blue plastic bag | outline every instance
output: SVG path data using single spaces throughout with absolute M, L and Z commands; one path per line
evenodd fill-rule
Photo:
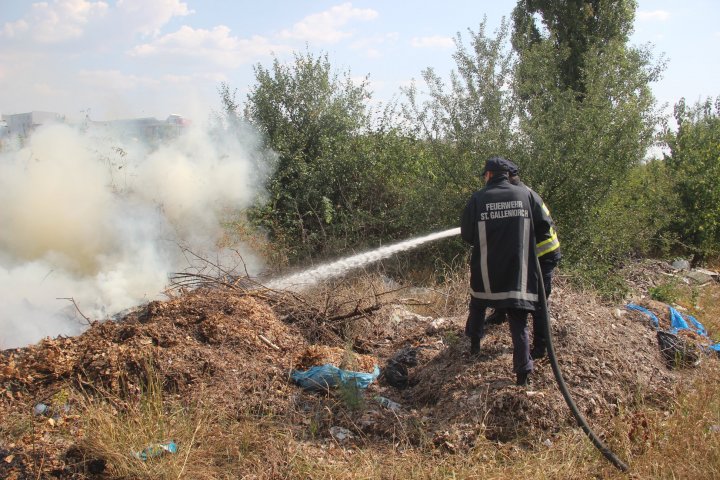
M 294 381 L 303 388 L 309 390 L 324 390 L 336 387 L 341 384 L 346 386 L 352 385 L 365 390 L 380 374 L 379 366 L 375 366 L 372 373 L 355 372 L 341 369 L 331 364 L 326 364 L 321 366 L 315 366 L 305 371 L 293 370 L 290 375 L 293 381 Z
M 676 334 L 681 330 L 691 330 L 704 337 L 709 338 L 707 331 L 703 325 L 693 316 L 688 314 L 684 315 L 672 307 L 668 305 L 671 320 L 670 333 Z M 650 318 L 655 328 L 659 329 L 659 320 L 652 312 L 645 308 L 635 304 L 630 303 L 626 305 L 626 309 L 635 310 L 641 312 Z M 720 354 L 720 343 L 715 343 L 707 347 Z M 688 320 L 693 325 L 694 329 L 688 325 Z

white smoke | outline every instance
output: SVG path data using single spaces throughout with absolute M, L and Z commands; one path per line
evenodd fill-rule
M 73 335 L 83 330 L 83 320 L 68 298 L 72 298 L 84 315 L 98 320 L 160 295 L 168 284 L 168 274 L 188 267 L 188 260 L 181 247 L 204 256 L 222 257 L 223 229 L 221 223 L 227 214 L 248 207 L 258 194 L 266 173 L 260 168 L 263 156 L 255 140 L 246 134 L 241 141 L 234 135 L 221 138 L 201 128 L 191 128 L 184 134 L 152 150 L 138 141 L 122 140 L 104 130 L 90 130 L 83 133 L 64 124 L 40 129 L 28 139 L 24 147 L 0 154 L 0 348 L 11 348 L 35 342 L 46 336 Z M 239 248 L 252 274 L 259 268 L 259 260 L 244 248 Z

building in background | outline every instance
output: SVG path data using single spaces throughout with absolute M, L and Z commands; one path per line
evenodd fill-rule
M 0 120 L 0 151 L 1 153 L 9 142 L 10 135 L 9 134 L 9 130 L 7 124 L 4 120 Z
M 2 119 L 5 123 L 7 128 L 7 136 L 12 137 L 27 138 L 38 126 L 56 123 L 65 123 L 65 116 L 54 112 L 32 111 L 33 112 L 14 114 L 2 114 Z
M 90 122 L 89 126 L 110 130 L 112 134 L 127 139 L 138 140 L 146 142 L 151 145 L 157 145 L 163 141 L 175 138 L 181 134 L 191 122 L 176 114 L 172 114 L 164 121 L 151 117 L 107 121 L 103 122 Z
M 96 131 L 103 131 L 106 135 L 127 140 L 144 142 L 155 147 L 164 141 L 178 137 L 190 125 L 190 121 L 177 114 L 171 114 L 164 120 L 159 120 L 153 117 L 103 121 L 93 121 L 86 117 L 82 123 L 67 122 L 65 116 L 54 112 L 33 111 L 26 113 L 3 115 L 0 124 L 0 145 L 11 142 L 24 142 L 40 125 L 63 123 L 73 126 L 79 127 L 83 133 L 90 129 Z

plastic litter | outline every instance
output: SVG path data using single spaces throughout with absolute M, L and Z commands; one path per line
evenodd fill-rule
M 707 332 L 702 324 L 693 317 L 694 316 L 688 314 L 683 317 L 682 314 L 672 307 L 668 307 L 671 315 L 671 324 L 673 333 L 676 333 L 678 330 L 685 329 L 693 330 L 700 335 L 707 336 Z M 695 328 L 691 328 L 686 321 L 689 320 Z
M 338 426 L 334 426 L 329 429 L 330 434 L 340 443 L 343 443 L 350 439 L 354 438 L 354 436 L 348 429 Z
M 174 442 L 171 441 L 166 443 L 159 443 L 150 445 L 141 451 L 132 452 L 133 456 L 138 459 L 144 461 L 148 460 L 149 458 L 153 458 L 161 456 L 167 453 L 173 454 L 177 452 L 178 448 Z
M 391 359 L 395 361 L 404 365 L 408 367 L 412 367 L 417 366 L 418 361 L 417 358 L 418 351 L 417 348 L 407 347 L 398 351 Z
M 684 315 L 671 306 L 667 305 L 669 310 L 671 323 L 669 331 L 665 332 L 660 329 L 659 321 L 656 315 L 647 309 L 638 305 L 630 303 L 626 305 L 626 309 L 639 311 L 649 317 L 653 326 L 658 332 L 658 338 L 661 349 L 666 356 L 676 358 L 677 351 L 683 355 L 691 354 L 687 347 L 687 342 L 681 340 L 677 337 L 677 333 L 682 330 L 690 330 L 710 340 L 705 327 L 694 316 L 687 314 Z M 720 354 L 720 342 L 703 347 Z
M 689 260 L 680 259 L 672 262 L 671 267 L 677 270 L 689 270 L 691 266 Z
M 340 385 L 347 386 L 354 386 L 361 389 L 366 389 L 380 374 L 379 366 L 375 366 L 372 373 L 357 372 L 341 369 L 331 364 L 326 364 L 321 366 L 315 366 L 305 371 L 293 370 L 290 375 L 293 380 L 304 389 L 313 391 L 330 389 Z
M 406 347 L 398 351 L 393 357 L 389 359 L 383 371 L 383 377 L 388 384 L 396 388 L 401 389 L 407 388 L 410 384 L 409 379 L 409 372 L 408 367 L 413 367 L 417 365 L 417 348 Z
M 689 367 L 697 364 L 699 360 L 699 351 L 695 344 L 689 342 L 673 333 L 661 330 L 657 330 L 657 337 L 659 347 L 668 367 L 670 368 L 683 367 Z
M 383 377 L 388 384 L 399 389 L 406 389 L 409 385 L 409 372 L 407 366 L 404 365 L 390 358 L 383 371 Z
M 58 407 L 50 405 L 41 402 L 36 404 L 33 408 L 33 413 L 36 417 L 42 415 L 47 417 L 51 417 L 56 420 L 60 418 L 61 414 L 65 414 L 69 413 L 70 409 L 70 405 L 66 403 L 61 405 Z
M 382 406 L 394 412 L 398 411 L 402 408 L 401 405 L 385 397 L 377 396 L 373 398 Z

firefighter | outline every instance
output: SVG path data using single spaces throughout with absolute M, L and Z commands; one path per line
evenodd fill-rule
M 552 278 L 554 270 L 561 258 L 560 244 L 554 224 L 551 218 L 551 225 L 548 230 L 535 230 L 536 253 L 539 260 L 546 299 L 550 296 L 552 289 Z M 544 323 L 547 319 L 543 310 L 537 309 L 532 312 L 533 324 L 533 339 L 531 353 L 532 359 L 538 359 L 546 356 L 546 344 Z M 513 162 L 508 161 L 509 165 L 509 181 L 513 184 L 526 187 L 541 205 L 545 213 L 550 216 L 549 210 L 540 196 L 521 181 L 519 177 L 519 170 Z M 486 323 L 495 324 L 501 324 L 507 319 L 504 311 L 496 310 L 486 318 Z
M 527 313 L 535 310 L 538 303 L 538 271 L 535 260 L 535 231 L 548 231 L 552 226 L 552 221 L 539 202 L 526 187 L 509 183 L 509 173 L 515 165 L 500 157 L 493 157 L 486 161 L 483 173 L 486 186 L 471 196 L 463 212 L 461 222 L 461 237 L 473 247 L 470 263 L 471 271 L 471 296 L 465 333 L 470 338 L 472 355 L 480 352 L 480 342 L 484 334 L 485 311 L 488 306 L 504 311 L 508 314 L 513 345 L 513 370 L 516 374 L 516 385 L 527 385 L 533 369 L 527 324 Z

